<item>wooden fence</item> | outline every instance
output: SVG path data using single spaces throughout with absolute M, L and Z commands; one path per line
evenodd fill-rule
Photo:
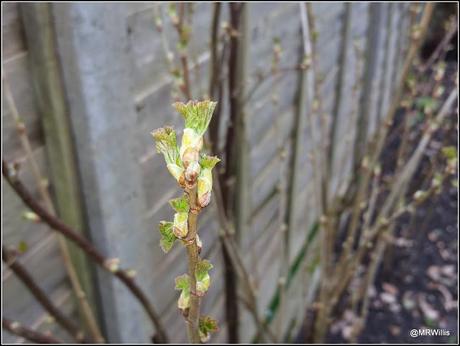
M 86 230 L 86 234 L 107 256 L 120 258 L 122 265 L 137 270 L 137 279 L 160 313 L 174 341 L 186 340 L 184 323 L 176 308 L 177 291 L 172 290 L 174 277 L 186 271 L 185 255 L 178 247 L 166 256 L 159 248 L 158 222 L 172 217 L 167 201 L 179 192 L 164 167 L 163 161 L 155 151 L 149 131 L 165 124 L 180 126 L 180 118 L 172 109 L 172 84 L 161 36 L 155 28 L 154 9 L 168 6 L 149 3 L 66 3 L 36 4 L 2 3 L 3 41 L 3 72 L 32 141 L 33 149 L 42 170 L 49 178 L 59 215 L 74 226 Z M 296 118 L 299 83 L 300 74 L 291 72 L 263 83 L 246 107 L 246 134 L 250 149 L 247 187 L 247 219 L 237 234 L 245 262 L 253 273 L 258 292 L 260 314 L 268 318 L 279 336 L 293 337 L 301 324 L 319 274 L 316 268 L 318 251 L 315 241 L 317 211 L 313 197 L 314 181 L 308 153 L 318 138 L 320 123 L 309 124 L 306 118 L 311 102 L 301 108 L 300 120 Z M 323 107 L 328 119 L 337 119 L 332 151 L 333 191 L 338 190 L 352 168 L 352 142 L 357 128 L 365 126 L 364 134 L 371 134 L 388 104 L 401 62 L 408 30 L 408 5 L 393 3 L 314 3 Z M 22 259 L 45 290 L 66 313 L 79 317 L 61 259 L 55 235 L 43 225 L 26 222 L 20 217 L 25 208 L 9 187 L 3 183 L 3 241 L 10 246 L 25 242 L 28 248 Z M 249 91 L 255 82 L 254 71 L 270 69 L 273 41 L 277 37 L 282 46 L 281 66 L 293 66 L 302 59 L 301 13 L 298 3 L 252 3 L 247 5 L 247 19 L 242 35 L 247 35 L 245 55 Z M 98 313 L 109 341 L 130 342 L 150 342 L 151 326 L 140 306 L 112 277 L 90 265 L 78 252 L 73 250 L 72 254 L 81 278 Z M 200 220 L 205 256 L 214 262 L 213 283 L 202 310 L 225 322 L 223 266 L 217 232 L 219 225 L 213 208 L 208 208 Z M 3 314 L 40 330 L 57 329 L 26 289 L 8 269 L 3 269 Z M 209 80 L 209 44 L 212 4 L 196 3 L 189 52 L 192 58 L 191 75 L 194 82 L 194 98 L 202 97 Z M 291 276 L 286 277 L 289 298 L 280 310 L 276 294 L 282 263 L 284 189 L 289 162 L 282 153 L 292 153 L 295 135 L 299 136 L 297 172 L 294 184 L 297 198 L 292 208 L 288 252 Z M 8 104 L 3 102 L 2 116 L 3 154 L 5 159 L 22 161 L 21 177 L 30 187 L 35 185 L 22 151 Z M 250 314 L 241 305 L 239 327 L 242 342 L 252 341 L 256 330 Z M 168 44 L 174 48 L 178 37 L 166 19 L 164 29 Z M 219 333 L 213 337 L 212 342 L 226 341 L 226 325 L 222 323 Z M 374 115 L 367 126 L 359 123 L 365 113 Z M 4 342 L 16 341 L 16 337 L 4 332 Z M 223 17 L 228 18 L 227 5 L 223 4 Z

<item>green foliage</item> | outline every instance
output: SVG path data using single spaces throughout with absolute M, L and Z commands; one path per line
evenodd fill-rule
M 189 128 L 194 130 L 199 136 L 203 136 L 208 127 L 214 110 L 217 104 L 218 103 L 207 100 L 205 101 L 190 101 L 186 103 L 178 102 L 174 103 L 173 105 L 180 114 L 184 117 L 185 121 L 185 128 Z
M 213 267 L 213 265 L 207 260 L 200 260 L 197 265 L 195 276 L 196 276 L 197 284 L 197 293 L 202 294 L 206 293 L 209 288 L 210 284 L 210 279 L 209 272 Z
M 423 96 L 416 99 L 415 102 L 416 107 L 426 113 L 430 113 L 437 109 L 438 105 L 438 101 L 435 99 L 431 97 L 427 96 Z
M 208 289 L 210 285 L 210 281 L 209 270 L 213 268 L 212 264 L 207 260 L 200 260 L 197 265 L 197 267 L 195 275 L 197 283 L 197 295 L 204 295 Z M 182 290 L 178 302 L 178 307 L 182 310 L 189 308 L 190 304 L 190 294 L 191 290 L 190 283 L 190 278 L 188 274 L 184 274 L 175 278 L 175 286 L 176 290 Z
M 456 160 L 457 158 L 457 150 L 455 146 L 447 146 L 442 148 L 442 153 L 447 160 Z
M 179 166 L 182 166 L 177 145 L 176 133 L 172 127 L 163 127 L 155 130 L 151 133 L 156 142 L 156 148 L 158 153 L 162 153 L 164 156 L 167 164 L 175 164 Z
M 201 316 L 199 320 L 199 324 L 200 338 L 202 342 L 205 342 L 209 340 L 210 336 L 210 334 L 218 331 L 219 330 L 217 321 L 209 316 Z
M 189 205 L 189 201 L 187 195 L 184 194 L 182 197 L 176 198 L 169 201 L 170 204 L 173 209 L 177 212 L 179 212 L 188 213 L 190 208 Z
M 179 182 L 183 174 L 184 170 L 182 162 L 180 158 L 179 151 L 177 145 L 176 133 L 172 127 L 164 127 L 153 131 L 151 134 L 156 142 L 156 148 L 158 153 L 162 153 L 166 161 L 168 170 L 174 177 Z
M 181 291 L 178 301 L 178 307 L 185 312 L 189 307 L 193 313 L 195 305 L 191 306 L 191 298 L 192 290 L 198 296 L 202 296 L 208 291 L 211 282 L 209 272 L 213 267 L 209 261 L 200 259 L 199 255 L 202 245 L 198 233 L 190 235 L 192 239 L 188 239 L 190 217 L 192 211 L 196 215 L 201 209 L 209 204 L 212 188 L 212 170 L 220 160 L 216 157 L 200 154 L 203 147 L 203 136 L 209 125 L 212 115 L 217 103 L 209 101 L 190 101 L 185 104 L 180 102 L 172 104 L 185 120 L 185 125 L 180 148 L 178 148 L 175 131 L 169 126 L 152 131 L 152 135 L 156 142 L 156 148 L 158 152 L 163 154 L 169 171 L 175 178 L 181 187 L 187 192 L 180 197 L 168 201 L 175 212 L 173 222 L 162 221 L 159 225 L 159 229 L 161 236 L 160 245 L 164 252 L 169 252 L 177 239 L 182 240 L 183 245 L 188 247 L 192 254 L 189 265 L 191 268 L 195 267 L 194 287 L 192 287 L 190 274 L 183 274 L 175 279 L 175 289 Z M 199 336 L 202 341 L 209 339 L 209 334 L 217 329 L 217 322 L 209 317 L 202 317 L 199 321 L 200 326 L 199 331 L 195 330 L 195 339 Z M 192 204 L 189 195 L 196 192 L 196 203 Z M 190 224 L 190 230 L 194 230 L 195 224 Z M 175 14 L 173 10 L 170 14 L 175 19 Z M 186 46 L 187 38 L 181 43 Z
M 200 165 L 202 169 L 212 169 L 217 163 L 221 161 L 218 157 L 214 156 L 202 155 L 200 161 Z
M 161 221 L 159 225 L 159 229 L 161 236 L 160 242 L 160 246 L 165 253 L 169 252 L 177 239 L 173 232 L 173 222 Z
M 198 203 L 201 207 L 205 207 L 209 204 L 212 190 L 212 184 L 213 180 L 212 175 L 212 169 L 220 160 L 219 158 L 212 156 L 203 155 L 200 160 L 200 164 L 202 169 L 198 178 Z
M 184 238 L 187 236 L 188 232 L 188 213 L 186 212 L 182 212 L 174 214 L 173 231 L 176 237 L 180 238 Z
M 178 301 L 178 305 L 179 309 L 184 310 L 190 307 L 190 278 L 188 274 L 184 274 L 175 278 L 175 289 L 177 290 L 181 290 L 181 293 Z

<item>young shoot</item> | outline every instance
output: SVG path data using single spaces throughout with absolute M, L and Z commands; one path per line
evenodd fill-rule
M 186 103 L 174 102 L 173 107 L 183 116 L 185 123 L 180 148 L 177 143 L 176 133 L 172 127 L 163 127 L 152 132 L 157 151 L 163 155 L 166 162 L 167 169 L 185 193 L 180 197 L 170 200 L 170 204 L 175 212 L 172 221 L 160 221 L 159 230 L 161 235 L 160 246 L 165 253 L 169 252 L 176 242 L 180 243 L 186 248 L 188 259 L 188 273 L 181 275 L 175 279 L 175 289 L 181 291 L 178 302 L 178 307 L 186 321 L 188 335 L 190 342 L 195 343 L 205 342 L 210 339 L 210 334 L 218 329 L 217 322 L 209 316 L 200 316 L 200 301 L 209 289 L 211 282 L 209 271 L 214 267 L 208 260 L 200 258 L 202 243 L 199 237 L 197 226 L 197 218 L 202 208 L 204 208 L 210 203 L 212 190 L 212 170 L 220 159 L 202 153 L 203 145 L 203 137 L 209 125 L 212 115 L 217 103 L 208 100 L 204 101 L 190 101 Z

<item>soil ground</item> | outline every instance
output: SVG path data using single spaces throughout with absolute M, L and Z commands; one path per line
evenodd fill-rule
M 440 194 L 427 201 L 419 207 L 413 217 L 402 217 L 398 222 L 393 243 L 387 251 L 383 262 L 378 271 L 374 285 L 370 291 L 370 307 L 365 327 L 358 339 L 358 343 L 458 343 L 458 188 L 453 186 L 450 180 L 444 184 Z M 453 112 L 451 120 L 456 125 L 448 132 L 435 136 L 426 152 L 425 157 L 411 186 L 409 194 L 413 194 L 423 184 L 430 155 L 443 146 L 457 146 L 458 114 Z M 382 156 L 383 162 L 383 174 L 391 173 L 400 139 L 400 128 L 398 124 L 406 114 L 399 114 Z M 326 343 L 347 343 L 347 311 L 343 312 L 342 316 L 333 323 L 326 339 Z M 308 327 L 304 326 L 295 342 L 302 343 L 306 342 L 305 336 Z M 424 331 L 428 329 L 439 335 L 420 335 L 420 330 Z M 418 336 L 412 336 L 413 330 L 417 330 Z M 455 67 L 451 65 L 449 71 Z

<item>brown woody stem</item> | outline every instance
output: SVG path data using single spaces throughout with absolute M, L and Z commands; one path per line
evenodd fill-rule
M 110 270 L 107 264 L 111 261 L 100 253 L 98 249 L 91 243 L 76 231 L 64 223 L 57 217 L 52 215 L 45 209 L 33 198 L 31 194 L 19 179 L 10 171 L 6 162 L 2 160 L 2 173 L 5 179 L 25 204 L 40 217 L 41 220 L 47 224 L 54 230 L 58 232 L 76 244 L 82 250 L 94 261 L 104 269 L 112 273 L 129 289 L 142 305 L 155 327 L 158 334 L 156 340 L 165 343 L 169 341 L 164 327 L 157 313 L 148 298 L 130 275 L 123 269 Z
M 18 322 L 3 318 L 2 321 L 2 327 L 11 333 L 24 338 L 35 343 L 46 344 L 54 344 L 63 343 L 63 341 L 54 337 L 54 336 L 44 334 L 31 329 L 27 327 L 23 326 Z
M 16 255 L 13 250 L 8 249 L 5 245 L 2 248 L 2 261 L 8 266 L 30 291 L 35 298 L 58 323 L 78 342 L 82 342 L 86 339 L 84 332 L 70 319 L 59 310 L 26 269 L 17 259 Z
M 187 251 L 190 282 L 190 307 L 187 319 L 187 330 L 190 343 L 200 343 L 199 328 L 200 306 L 201 298 L 197 293 L 197 288 L 196 271 L 199 260 L 199 251 L 196 239 L 197 235 L 197 219 L 198 215 L 197 210 L 198 210 L 197 201 L 197 188 L 196 185 L 191 189 L 187 189 L 186 191 L 189 197 L 190 210 L 188 216 L 188 228 L 187 241 L 188 243 L 186 247 Z

